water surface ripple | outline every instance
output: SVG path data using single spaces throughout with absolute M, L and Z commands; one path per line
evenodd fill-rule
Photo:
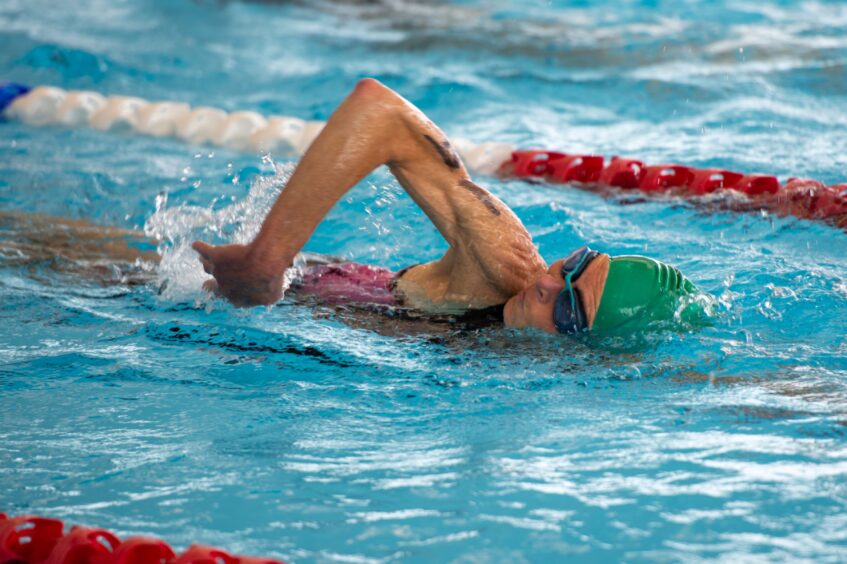
M 295 163 L 154 139 L 2 123 L 0 154 L 0 511 L 44 514 L 133 534 L 159 535 L 180 549 L 194 541 L 296 561 L 687 561 L 845 561 L 847 545 L 847 235 L 824 225 L 788 218 L 708 212 L 680 201 L 609 198 L 565 188 L 479 178 L 516 211 L 549 261 L 586 242 L 611 253 L 646 253 L 676 265 L 719 300 L 715 325 L 698 333 L 662 335 L 641 350 L 492 329 L 464 332 L 296 306 L 240 311 L 204 298 L 197 288 L 204 275 L 186 245 L 195 236 L 224 241 L 249 238 Z M 78 3 L 8 0 L 0 5 L 0 74 L 4 79 L 324 120 L 359 77 L 374 76 L 407 96 L 454 136 L 583 151 L 840 181 L 847 179 L 847 6 L 820 2 L 608 2 L 601 6 L 555 2 L 188 2 L 100 0 Z M 437 257 L 446 245 L 389 174 L 379 170 L 347 195 L 309 242 L 309 250 L 398 268 Z M 165 260 L 157 272 L 131 264 L 95 264 L 97 276 L 81 276 L 79 259 L 44 256 L 23 242 L 14 212 L 38 213 L 139 230 L 161 238 Z M 26 241 L 55 237 L 42 229 Z

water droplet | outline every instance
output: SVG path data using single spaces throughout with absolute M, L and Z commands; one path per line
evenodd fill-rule
M 160 212 L 167 204 L 167 198 L 168 200 L 167 192 L 160 192 L 155 199 L 155 208 L 156 212 Z

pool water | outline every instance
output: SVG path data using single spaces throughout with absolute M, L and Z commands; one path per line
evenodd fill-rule
M 243 155 L 166 140 L 1 122 L 0 127 L 0 206 L 3 211 L 35 212 L 142 230 L 162 239 L 163 264 L 147 284 L 103 283 L 46 259 L 25 264 L 4 254 L 0 264 L 0 511 L 48 515 L 130 534 L 158 535 L 179 549 L 194 541 L 293 561 L 539 561 L 846 560 L 847 544 L 847 234 L 819 223 L 759 214 L 713 213 L 674 199 L 609 198 L 575 189 L 478 178 L 518 213 L 549 261 L 586 242 L 613 254 L 644 253 L 675 265 L 718 300 L 714 326 L 692 334 L 663 334 L 638 351 L 497 328 L 466 332 L 421 327 L 284 302 L 274 307 L 239 310 L 205 297 L 198 287 L 205 276 L 186 246 L 196 236 L 219 242 L 249 238 L 295 163 L 284 156 Z M 838 181 L 847 179 L 847 6 L 814 2 L 605 2 L 342 3 L 91 0 L 85 4 L 7 0 L 0 5 L 0 78 L 10 80 L 324 120 L 360 77 L 375 76 L 421 107 L 451 136 L 578 151 Z M 386 171 L 377 171 L 344 198 L 308 244 L 307 250 L 398 268 L 438 257 L 446 244 Z

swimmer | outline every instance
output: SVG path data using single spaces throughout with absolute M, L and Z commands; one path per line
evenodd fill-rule
M 582 247 L 547 266 L 522 223 L 503 202 L 473 181 L 446 136 L 416 107 L 374 79 L 363 79 L 336 110 L 300 162 L 266 218 L 259 233 L 251 243 L 215 246 L 199 241 L 194 243 L 205 271 L 214 277 L 204 285 L 239 306 L 268 305 L 280 300 L 283 290 L 283 276 L 320 222 L 345 193 L 376 168 L 385 164 L 450 245 L 442 258 L 393 273 L 387 269 L 352 263 L 311 264 L 297 285 L 297 292 L 330 302 L 371 303 L 400 306 L 426 314 L 439 315 L 494 310 L 506 326 L 516 328 L 532 327 L 550 333 L 591 333 L 613 335 L 643 330 L 655 322 L 694 320 L 702 315 L 702 294 L 678 270 L 653 259 L 637 256 L 614 257 Z

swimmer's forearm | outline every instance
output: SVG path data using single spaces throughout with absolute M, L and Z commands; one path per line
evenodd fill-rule
M 363 88 L 361 84 L 338 108 L 329 119 L 326 126 L 305 154 L 263 223 L 262 228 L 250 247 L 257 260 L 270 262 L 283 269 L 288 267 L 293 258 L 304 246 L 318 225 L 345 193 L 375 168 L 387 160 L 387 155 L 372 143 L 379 116 L 368 115 L 374 110 L 361 102 Z M 356 122 L 372 123 L 374 127 L 358 127 Z
M 378 166 L 388 164 L 398 176 L 412 197 L 433 220 L 448 240 L 455 239 L 451 205 L 446 189 L 454 187 L 466 173 L 457 158 L 437 142 L 438 153 L 431 148 L 432 139 L 423 135 L 411 136 L 405 123 L 397 116 L 401 112 L 411 112 L 404 100 L 375 81 L 366 80 L 361 82 L 329 119 L 324 129 L 308 150 L 265 220 L 259 234 L 251 244 L 251 253 L 257 261 L 265 261 L 283 269 L 289 266 L 294 257 L 304 246 L 318 225 L 340 199 L 355 185 Z M 426 176 L 432 181 L 409 186 L 403 179 L 403 173 L 409 167 L 416 176 Z M 455 158 L 451 168 L 446 168 L 439 155 L 448 160 Z M 432 136 L 441 133 L 430 123 L 426 122 L 432 130 Z M 449 174 L 446 181 L 438 180 Z

